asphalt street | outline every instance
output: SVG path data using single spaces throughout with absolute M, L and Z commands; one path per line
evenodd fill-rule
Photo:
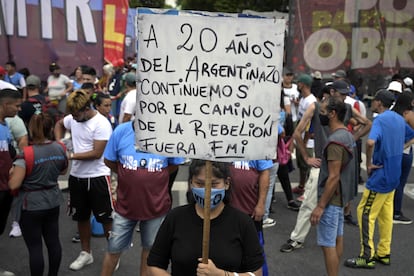
M 312 228 L 305 243 L 305 247 L 290 253 L 283 253 L 279 251 L 280 247 L 288 238 L 295 224 L 297 213 L 286 208 L 286 201 L 279 184 L 276 184 L 276 201 L 272 205 L 272 218 L 276 219 L 277 224 L 264 230 L 266 244 L 265 249 L 270 275 L 286 276 L 297 275 L 326 275 L 321 249 L 316 244 L 316 229 Z M 414 242 L 414 224 L 409 225 L 395 225 L 393 234 L 391 266 L 385 266 L 378 264 L 374 270 L 360 270 L 347 268 L 341 265 L 340 270 L 340 275 L 353 276 L 367 275 L 384 276 L 394 275 L 409 276 L 414 275 L 414 267 L 412 261 Z M 76 232 L 76 225 L 66 214 L 66 208 L 65 204 L 61 206 L 60 224 L 61 240 L 63 248 L 63 257 L 60 271 L 60 275 L 99 275 L 104 254 L 106 250 L 106 239 L 94 237 L 92 241 L 92 247 L 94 259 L 94 263 L 77 272 L 71 271 L 68 266 L 77 256 L 80 251 L 80 244 L 71 242 L 72 235 Z M 0 266 L 22 276 L 30 275 L 27 249 L 22 238 L 8 238 L 11 222 L 9 217 L 9 224 L 5 232 L 0 238 Z M 113 275 L 138 275 L 140 262 L 140 234 L 136 231 L 134 239 L 133 247 L 122 255 L 120 269 Z M 346 225 L 344 231 L 344 254 L 342 259 L 355 256 L 359 253 L 359 232 L 357 227 Z M 187 166 L 181 166 L 174 187 L 174 206 L 185 203 L 185 197 L 184 193 L 187 176 Z M 409 184 L 406 188 L 406 194 L 403 205 L 404 214 L 408 217 L 414 218 L 414 201 L 411 197 L 411 190 L 414 191 L 414 184 Z M 297 174 L 296 170 L 291 173 L 292 182 L 297 182 Z M 353 201 L 353 210 L 354 214 L 359 198 Z M 412 174 L 408 183 L 414 183 Z M 68 192 L 63 192 L 66 199 Z M 65 185 L 65 178 L 61 184 Z M 363 190 L 363 184 L 359 188 Z

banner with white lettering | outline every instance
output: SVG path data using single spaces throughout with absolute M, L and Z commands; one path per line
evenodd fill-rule
M 152 14 L 142 14 L 138 13 L 137 20 L 138 40 L 137 101 L 135 125 L 137 149 L 162 155 L 223 161 L 244 160 L 274 159 L 276 155 L 277 131 L 280 98 L 285 24 L 284 20 L 204 16 L 180 16 Z
M 23 1 L 7 0 L 0 1 L 0 65 L 4 66 L 8 60 L 12 60 L 17 64 L 17 69 L 28 68 L 31 73 L 39 76 L 42 80 L 46 80 L 50 73 L 48 69 L 51 62 L 57 62 L 61 68 L 62 73 L 69 75 L 74 72 L 75 68 L 83 64 L 94 66 L 99 73 L 103 65 L 102 30 L 102 0 L 50 0 L 46 1 L 30 0 Z
M 391 75 L 395 73 L 401 68 L 414 68 L 414 1 L 369 0 L 328 1 L 312 0 L 293 0 L 291 11 L 292 15 L 291 47 L 287 49 L 288 55 L 288 63 L 292 65 L 292 69 L 296 72 L 306 72 L 317 70 L 324 72 L 333 72 L 339 69 L 351 69 L 358 70 L 359 74 L 386 75 Z

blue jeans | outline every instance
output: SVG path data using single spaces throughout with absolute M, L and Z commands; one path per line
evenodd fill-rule
M 277 163 L 273 163 L 273 165 L 269 172 L 269 188 L 266 196 L 265 207 L 265 212 L 263 218 L 263 220 L 267 219 L 269 216 L 270 208 L 272 201 L 276 179 L 279 163 L 275 162 Z
M 134 231 L 137 224 L 139 221 L 141 236 L 141 244 L 143 248 L 149 250 L 152 246 L 159 228 L 165 217 L 165 215 L 160 217 L 149 220 L 143 221 L 131 220 L 126 218 L 115 212 L 113 212 L 113 217 L 112 230 L 109 237 L 108 242 L 108 252 L 113 254 L 115 253 L 119 253 L 131 247 L 133 236 Z
M 403 154 L 402 165 L 401 175 L 400 178 L 400 182 L 395 191 L 394 198 L 394 215 L 399 215 L 401 214 L 402 204 L 404 192 L 404 188 L 407 182 L 408 177 L 410 173 L 413 159 L 413 153 L 411 149 L 409 154 Z
M 331 205 L 327 205 L 323 213 L 319 223 L 317 226 L 317 245 L 325 247 L 336 247 L 336 240 L 338 236 L 343 236 L 344 216 L 343 211 L 343 207 Z

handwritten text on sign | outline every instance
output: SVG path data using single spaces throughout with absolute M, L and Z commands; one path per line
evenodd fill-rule
M 135 127 L 137 147 L 141 150 L 163 155 L 226 161 L 241 159 L 273 159 L 276 154 L 278 113 L 279 109 L 282 63 L 283 57 L 284 21 L 271 19 L 256 19 L 198 16 L 180 16 L 145 14 L 138 14 L 138 67 L 137 102 Z

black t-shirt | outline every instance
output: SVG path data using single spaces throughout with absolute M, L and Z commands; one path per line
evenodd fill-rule
M 198 263 L 198 258 L 202 257 L 203 220 L 196 213 L 194 205 L 190 204 L 176 208 L 169 213 L 165 219 L 159 230 L 155 241 L 149 254 L 147 262 L 149 266 L 155 266 L 166 270 L 171 259 L 171 271 L 173 276 L 195 276 Z M 249 216 L 230 206 L 226 206 L 221 214 L 216 218 L 211 220 L 210 229 L 210 239 L 209 258 L 215 263 L 216 267 L 229 271 L 238 272 L 242 272 L 255 271 L 263 266 L 264 260 L 263 253 L 254 224 Z
M 42 112 L 42 105 L 46 105 L 47 101 L 44 95 L 38 94 L 38 95 L 31 96 L 28 100 L 24 101 L 21 105 L 21 109 L 18 114 L 21 119 L 26 123 L 24 124 L 28 124 L 32 116 L 36 111 L 41 112 Z

